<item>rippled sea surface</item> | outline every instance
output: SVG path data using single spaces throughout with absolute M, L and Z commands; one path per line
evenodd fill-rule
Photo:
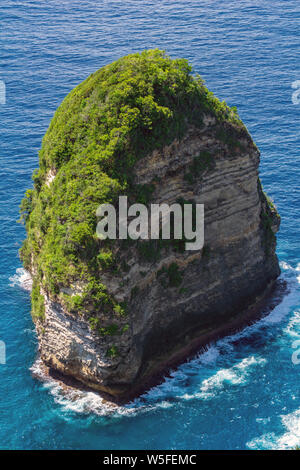
M 22 1 L 2 0 L 0 7 L 0 79 L 6 82 L 6 105 L 0 104 L 0 339 L 6 343 L 7 363 L 0 365 L 0 449 L 251 449 L 290 448 L 300 443 L 299 365 L 292 363 L 293 344 L 300 336 L 300 251 L 299 247 L 300 173 L 300 104 L 292 104 L 292 82 L 300 80 L 299 41 L 300 6 L 298 0 L 180 1 L 94 1 L 76 0 Z M 56 108 L 69 91 L 96 69 L 128 53 L 155 47 L 165 49 L 171 57 L 187 57 L 218 97 L 237 107 L 241 116 L 261 151 L 261 176 L 264 188 L 274 200 L 282 217 L 282 224 L 278 239 L 278 256 L 290 291 L 268 317 L 234 336 L 226 338 L 211 346 L 208 351 L 183 365 L 160 385 L 130 405 L 111 410 L 94 393 L 81 393 L 65 396 L 55 383 L 35 379 L 31 372 L 39 373 L 36 338 L 30 315 L 30 300 L 17 252 L 24 235 L 24 228 L 17 224 L 19 202 L 25 190 L 31 186 L 31 173 L 38 164 L 37 154 L 42 137 Z

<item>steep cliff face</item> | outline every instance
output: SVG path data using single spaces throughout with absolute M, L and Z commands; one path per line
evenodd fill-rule
M 149 118 L 150 99 L 145 109 L 140 100 L 149 79 L 153 86 L 156 106 L 164 106 L 164 117 L 158 117 L 163 140 L 153 139 L 154 112 L 148 129 L 143 128 L 143 145 L 142 158 L 132 156 L 130 165 L 124 163 L 124 148 L 116 145 L 117 165 L 108 166 L 106 156 L 92 159 L 94 149 L 82 136 L 84 132 L 97 135 L 97 145 L 104 139 L 98 115 L 96 124 L 91 117 L 91 102 L 101 108 L 107 100 L 101 93 L 101 83 L 108 80 L 110 70 L 70 96 L 76 100 L 82 90 L 85 97 L 80 96 L 81 137 L 74 133 L 74 115 L 62 119 L 70 137 L 62 144 L 58 138 L 66 139 L 56 128 L 64 109 L 58 111 L 45 137 L 40 157 L 40 169 L 35 178 L 35 191 L 28 194 L 23 206 L 28 236 L 21 254 L 34 279 L 33 298 L 33 317 L 38 331 L 40 355 L 45 364 L 94 388 L 121 399 L 138 392 L 151 378 L 174 360 L 184 359 L 187 353 L 244 321 L 250 310 L 267 291 L 279 274 L 275 236 L 280 220 L 275 208 L 262 191 L 258 176 L 259 152 L 245 128 L 233 111 L 210 96 L 201 81 L 197 81 L 197 93 L 190 92 L 196 82 L 190 75 L 190 69 L 181 62 L 175 64 L 158 51 L 150 51 L 143 57 L 137 54 L 130 65 L 131 79 L 135 76 L 137 65 L 143 59 L 142 74 L 145 82 L 135 101 L 127 118 L 137 109 L 144 119 Z M 119 241 L 98 241 L 95 235 L 96 222 L 95 211 L 100 202 L 113 202 L 118 194 L 128 194 L 130 201 L 167 203 L 171 204 L 179 200 L 205 204 L 205 244 L 202 250 L 186 251 L 182 243 L 157 240 Z M 101 175 L 102 194 L 96 191 L 95 174 L 90 170 L 96 166 Z M 114 65 L 120 83 L 125 64 Z M 128 92 L 118 109 L 118 118 L 127 104 Z M 137 145 L 137 136 L 131 136 L 124 146 Z M 164 98 L 172 87 L 176 90 L 169 101 Z M 109 141 L 115 138 L 117 125 L 113 125 Z M 163 74 L 166 79 L 162 86 L 157 78 Z M 116 167 L 127 176 L 125 181 L 116 171 Z M 159 72 L 152 73 L 159 57 Z M 177 123 L 172 132 L 163 129 L 171 129 L 177 115 Z M 149 69 L 155 78 L 150 80 Z M 63 267 L 55 257 L 63 260 Z M 181 73 L 172 77 L 174 70 Z M 77 200 L 81 203 L 73 209 Z M 81 164 L 75 169 L 74 162 Z

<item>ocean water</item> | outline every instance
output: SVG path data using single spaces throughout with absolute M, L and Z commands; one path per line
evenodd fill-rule
M 300 252 L 299 246 L 300 174 L 300 104 L 292 104 L 293 81 L 300 80 L 299 39 L 300 6 L 298 0 L 238 0 L 204 0 L 96 1 L 76 0 L 22 1 L 2 0 L 0 7 L 0 79 L 6 83 L 6 104 L 0 104 L 0 252 L 0 340 L 6 344 L 6 364 L 0 364 L 0 449 L 289 449 L 300 443 L 299 365 L 292 363 L 293 342 L 300 339 Z M 57 106 L 71 89 L 98 68 L 128 53 L 154 47 L 165 49 L 172 57 L 186 57 L 218 97 L 237 107 L 241 116 L 261 151 L 261 176 L 264 188 L 275 201 L 282 218 L 281 230 L 278 235 L 278 254 L 289 291 L 270 315 L 240 333 L 213 344 L 205 352 L 177 369 L 160 385 L 127 406 L 111 409 L 94 393 L 74 393 L 66 396 L 55 382 L 38 380 L 35 374 L 41 374 L 37 356 L 37 341 L 30 315 L 29 283 L 17 257 L 25 229 L 17 223 L 19 202 L 25 190 L 31 186 L 31 173 L 38 163 L 37 154 L 42 137 Z

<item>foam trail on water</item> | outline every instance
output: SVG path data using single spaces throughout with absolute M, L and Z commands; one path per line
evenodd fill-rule
M 258 364 L 263 364 L 267 361 L 263 358 L 251 356 L 242 360 L 241 362 L 232 367 L 227 369 L 223 369 L 219 370 L 216 374 L 209 378 L 203 381 L 200 388 L 201 392 L 199 396 L 204 398 L 214 396 L 215 389 L 222 389 L 227 383 L 233 385 L 238 385 L 246 382 L 251 366 L 260 365 Z

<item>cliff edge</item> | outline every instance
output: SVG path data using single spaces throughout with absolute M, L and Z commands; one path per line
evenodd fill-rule
M 235 110 L 222 103 L 208 91 L 200 77 L 193 77 L 188 63 L 182 59 L 172 60 L 158 49 L 127 56 L 99 70 L 78 86 L 67 96 L 57 110 L 45 135 L 39 157 L 39 168 L 33 175 L 34 189 L 27 191 L 21 206 L 22 217 L 26 225 L 27 237 L 20 251 L 24 266 L 33 276 L 32 313 L 38 334 L 40 355 L 46 365 L 118 400 L 125 400 L 137 393 L 173 360 L 183 360 L 189 352 L 251 316 L 251 310 L 270 288 L 280 273 L 275 251 L 276 241 L 275 234 L 279 227 L 280 219 L 275 207 L 262 190 L 258 174 L 259 152 Z M 101 240 L 96 236 L 97 208 L 101 203 L 116 204 L 119 195 L 127 195 L 129 203 L 171 203 L 188 201 L 194 204 L 205 204 L 205 242 L 202 250 L 186 251 L 183 240 Z

